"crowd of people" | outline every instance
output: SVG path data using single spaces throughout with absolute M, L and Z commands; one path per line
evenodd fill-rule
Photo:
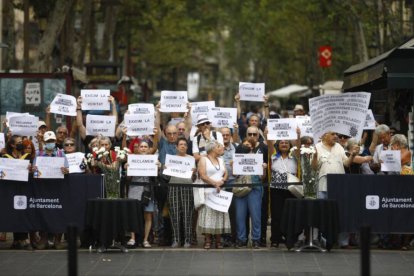
M 407 139 L 403 134 L 392 133 L 391 128 L 381 123 L 374 131 L 364 131 L 361 142 L 337 132 L 327 131 L 318 142 L 309 136 L 301 136 L 301 131 L 297 130 L 297 140 L 267 140 L 266 120 L 270 118 L 281 118 L 274 108 L 270 107 L 268 97 L 264 98 L 263 106 L 254 108 L 249 112 L 242 112 L 239 94 L 234 98 L 238 111 L 238 122 L 233 126 L 214 129 L 210 118 L 206 115 L 199 115 L 195 123 L 196 133 L 191 137 L 192 122 L 190 102 L 188 106 L 189 111 L 181 118 L 180 114 L 170 114 L 169 121 L 163 122 L 159 103 L 155 108 L 154 134 L 140 137 L 129 137 L 124 121 L 117 125 L 115 137 L 95 136 L 87 135 L 85 124 L 85 113 L 81 110 L 82 98 L 78 98 L 76 121 L 70 131 L 63 125 L 53 131 L 50 126 L 50 109 L 46 114 L 45 121 L 39 121 L 37 137 L 18 136 L 10 132 L 5 121 L 6 146 L 2 153 L 3 158 L 25 159 L 30 161 L 29 172 L 32 176 L 37 174 L 36 157 L 64 157 L 68 154 L 81 151 L 86 154 L 85 161 L 80 165 L 84 173 L 105 174 L 105 182 L 114 184 L 106 186 L 106 194 L 140 200 L 143 205 L 144 233 L 126 233 L 125 241 L 129 247 L 141 246 L 148 249 L 154 245 L 189 248 L 197 244 L 197 235 L 204 235 L 203 249 L 230 247 L 242 248 L 250 245 L 255 249 L 268 246 L 277 247 L 285 241 L 284 236 L 280 229 L 284 203 L 286 199 L 295 197 L 286 184 L 289 177 L 301 177 L 298 149 L 315 145 L 316 151 L 312 160 L 312 167 L 317 176 L 318 198 L 327 198 L 327 174 L 382 174 L 380 152 L 387 149 L 400 150 L 402 171 L 397 174 L 413 174 Z M 239 176 L 233 174 L 233 157 L 237 154 L 255 153 L 263 156 L 263 174 L 251 175 L 249 181 L 254 184 L 248 193 L 241 197 L 234 196 L 228 212 L 220 212 L 204 205 L 195 210 L 193 198 L 193 188 L 184 184 L 193 184 L 197 179 L 217 190 L 232 191 L 232 184 L 237 183 Z M 139 176 L 125 176 L 128 165 L 126 158 L 120 158 L 116 151 L 117 147 L 128 148 L 129 154 L 156 154 L 158 158 L 159 173 L 157 177 Z M 23 249 L 64 248 L 62 233 L 31 232 L 27 233 L 13 233 L 13 249 Z M 164 175 L 166 155 L 191 156 L 195 159 L 192 178 L 186 178 Z M 408 249 L 412 239 L 411 235 L 380 236 L 379 246 Z M 338 242 L 342 249 L 357 244 L 356 235 L 349 233 L 341 233 Z M 110 96 L 111 109 L 107 115 L 118 116 L 115 99 Z M 298 236 L 298 244 L 305 242 L 305 238 L 311 238 L 318 242 L 323 238 L 323 233 L 312 237 Z M 294 109 L 294 116 L 306 115 L 303 106 L 298 104 Z M 97 159 L 97 150 L 101 147 L 108 153 Z M 64 174 L 69 173 L 67 160 L 61 169 Z M 268 222 L 270 218 L 271 237 L 267 236 Z M 4 232 L 0 238 L 4 239 Z M 154 185 L 159 183 L 167 185 Z

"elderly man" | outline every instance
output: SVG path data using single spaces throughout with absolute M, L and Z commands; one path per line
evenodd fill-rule
M 207 116 L 208 115 L 200 114 L 197 119 L 196 125 L 198 129 L 196 135 L 193 140 L 193 155 L 197 163 L 199 159 L 200 159 L 202 155 L 206 155 L 205 145 L 211 140 L 217 140 L 220 144 L 224 145 L 222 133 L 211 130 L 211 122 Z
M 381 152 L 384 150 L 389 150 L 390 140 L 391 142 L 391 136 L 390 129 L 387 125 L 383 124 L 380 124 L 375 130 L 373 140 L 370 146 L 370 153 L 374 152 L 373 155 L 373 162 L 370 166 L 372 170 L 373 171 L 378 174 L 384 174 L 386 173 L 380 171 L 381 169 L 381 164 L 380 160 Z
M 64 140 L 68 137 L 68 130 L 66 126 L 59 126 L 56 130 L 56 147 L 60 149 L 63 149 Z
M 296 104 L 294 108 L 293 113 L 294 117 L 301 116 L 303 116 L 307 114 L 305 113 L 303 105 L 299 104 Z

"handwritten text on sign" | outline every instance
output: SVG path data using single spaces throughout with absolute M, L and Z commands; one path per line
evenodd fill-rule
M 110 90 L 81 90 L 82 103 L 81 108 L 83 110 L 110 110 L 110 103 L 108 99 L 110 95 Z
M 37 132 L 38 128 L 38 121 L 39 121 L 38 117 L 30 116 L 13 116 L 12 118 L 11 116 L 9 123 L 10 129 L 13 135 L 31 136 L 35 136 Z
M 239 88 L 240 100 L 243 101 L 250 101 L 263 102 L 264 100 L 265 88 L 265 84 L 263 83 L 255 83 L 239 82 Z
M 147 155 L 129 154 L 127 164 L 128 162 L 127 175 L 128 176 L 157 176 L 158 174 L 157 157 L 156 155 Z
M 209 116 L 209 111 L 213 108 L 215 107 L 215 101 L 206 101 L 202 102 L 192 102 L 191 105 L 191 111 L 192 121 L 192 125 L 196 125 L 198 118 L 198 116 L 203 114 L 204 115 Z
M 80 152 L 76 152 L 74 153 L 70 153 L 66 154 L 66 157 L 68 161 L 69 167 L 69 173 L 82 173 L 86 170 L 80 168 L 80 166 L 84 160 L 84 153 Z
M 129 104 L 128 106 L 128 110 L 130 114 L 136 114 L 145 115 L 154 114 L 154 106 L 153 104 L 141 103 L 137 103 L 135 104 Z
M 386 150 L 381 152 L 380 157 L 381 162 L 382 160 L 381 167 L 381 171 L 388 172 L 400 172 L 401 170 L 401 151 L 399 150 Z
M 232 200 L 233 194 L 233 193 L 222 190 L 218 193 L 217 193 L 216 189 L 212 188 L 207 188 L 209 189 L 205 189 L 205 204 L 212 209 L 217 211 L 227 213 Z
M 94 115 L 90 115 L 88 114 L 86 118 L 86 135 L 90 135 L 95 136 L 101 134 L 102 136 L 113 137 L 115 136 L 115 127 L 116 117 L 114 116 Z
M 124 118 L 124 122 L 127 128 L 127 135 L 132 136 L 152 135 L 154 130 L 154 115 L 152 114 L 147 115 L 125 114 Z
M 234 155 L 233 164 L 233 174 L 236 175 L 263 175 L 263 155 L 261 154 L 236 154 Z
M 211 108 L 209 117 L 212 122 L 212 126 L 217 128 L 226 127 L 233 128 L 237 120 L 237 110 L 236 108 L 232 108 L 214 107 L 216 108 Z
M 163 174 L 183 178 L 191 178 L 193 174 L 193 168 L 195 168 L 195 161 L 194 157 L 190 156 L 182 157 L 183 156 L 171 155 L 167 154 L 166 156 L 165 165 L 166 169 L 164 169 Z
M 76 116 L 76 109 L 77 107 L 76 98 L 70 95 L 61 94 L 57 94 L 53 100 L 50 105 L 50 112 L 52 113 L 59 114 L 67 116 Z
M 284 118 L 282 119 L 268 119 L 268 132 L 267 139 L 270 140 L 296 140 L 297 138 L 297 131 L 296 133 L 297 122 L 295 118 Z
M 0 179 L 10 180 L 17 181 L 28 181 L 29 170 L 28 169 L 30 160 L 25 160 L 6 158 L 0 158 Z
M 161 97 L 160 102 L 161 106 L 160 111 L 163 112 L 186 112 L 187 110 L 187 101 L 188 103 L 187 91 L 162 91 L 161 93 Z
M 339 95 L 324 95 L 309 99 L 309 103 L 312 126 L 315 141 L 318 139 L 326 132 L 331 131 L 339 133 L 353 137 L 358 140 L 360 139 L 366 119 L 366 115 L 370 99 L 371 94 L 366 92 L 357 92 L 353 93 L 347 93 Z
M 65 159 L 64 157 L 42 157 L 38 156 L 40 157 L 36 157 L 36 165 L 38 169 L 38 178 L 59 178 L 63 179 L 64 178 L 64 174 L 62 173 L 61 168 L 64 167 Z

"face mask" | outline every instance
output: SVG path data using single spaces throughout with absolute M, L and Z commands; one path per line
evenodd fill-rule
M 44 146 L 45 149 L 48 150 L 53 150 L 55 147 L 55 143 L 46 143 Z
M 17 144 L 15 148 L 16 148 L 17 151 L 22 151 L 24 149 L 24 145 L 22 144 Z

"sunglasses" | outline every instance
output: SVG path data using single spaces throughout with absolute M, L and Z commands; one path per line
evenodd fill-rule
M 256 136 L 259 134 L 257 133 L 247 133 L 248 136 Z
M 338 135 L 338 138 L 341 139 L 347 139 L 350 137 L 343 135 Z
M 74 143 L 67 143 L 69 144 L 64 144 L 64 146 L 74 146 Z

